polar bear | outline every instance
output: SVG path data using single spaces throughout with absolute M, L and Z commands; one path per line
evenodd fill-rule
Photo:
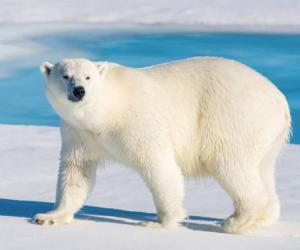
M 108 62 L 94 62 L 84 59 L 66 59 L 54 65 L 47 62 L 41 64 L 40 68 L 46 79 L 46 94 L 51 104 L 62 119 L 61 131 L 62 145 L 55 208 L 48 213 L 35 215 L 34 222 L 47 225 L 69 223 L 85 201 L 93 186 L 95 179 L 97 166 L 100 160 L 113 159 L 136 170 L 141 176 L 152 193 L 158 216 L 158 221 L 140 223 L 144 226 L 174 228 L 187 216 L 183 208 L 184 192 L 184 176 L 190 177 L 213 176 L 232 198 L 236 211 L 223 222 L 223 231 L 230 233 L 243 233 L 259 224 L 270 224 L 278 219 L 280 212 L 280 206 L 275 187 L 274 172 L 275 161 L 282 147 L 288 140 L 291 123 L 289 108 L 284 95 L 267 79 L 249 67 L 229 59 L 210 57 L 197 57 L 144 68 L 131 68 Z

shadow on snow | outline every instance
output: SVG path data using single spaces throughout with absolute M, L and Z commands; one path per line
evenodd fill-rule
M 137 225 L 137 222 L 146 221 L 156 221 L 157 214 L 137 211 L 122 210 L 120 209 L 98 207 L 92 206 L 85 206 L 76 214 L 75 218 L 78 219 L 112 223 L 132 225 Z M 37 201 L 11 200 L 13 199 L 0 199 L 0 216 L 24 217 L 31 221 L 35 214 L 40 213 L 44 213 L 52 209 L 53 209 L 54 204 L 49 202 Z M 221 228 L 219 224 L 223 221 L 223 219 L 207 217 L 197 216 L 188 216 L 190 217 L 181 224 L 190 229 L 200 231 L 218 232 L 222 232 Z M 129 220 L 135 220 L 136 222 L 128 221 Z M 207 222 L 205 223 L 198 223 L 200 222 Z

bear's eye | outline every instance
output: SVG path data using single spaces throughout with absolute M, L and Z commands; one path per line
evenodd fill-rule
M 90 80 L 90 76 L 88 76 L 84 79 L 89 80 Z
M 69 76 L 67 75 L 63 75 L 64 80 L 65 79 L 69 79 Z

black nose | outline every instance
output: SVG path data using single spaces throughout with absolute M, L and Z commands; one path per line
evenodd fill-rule
M 78 86 L 74 88 L 73 93 L 74 96 L 79 99 L 82 99 L 85 94 L 85 90 L 82 86 Z

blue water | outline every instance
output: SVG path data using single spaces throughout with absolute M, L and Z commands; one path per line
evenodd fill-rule
M 72 50 L 72 56 L 85 54 L 89 58 L 93 60 L 107 60 L 135 67 L 145 66 L 193 56 L 220 56 L 238 60 L 252 67 L 273 81 L 286 96 L 292 112 L 293 122 L 293 136 L 291 142 L 300 144 L 300 35 L 257 34 L 203 33 L 187 32 L 171 33 L 109 32 L 94 31 L 66 33 L 49 36 L 36 37 L 35 41 L 55 50 L 59 54 L 65 56 Z M 36 67 L 23 69 L 4 79 L 0 79 L 0 123 L 15 124 L 50 125 L 59 126 L 59 118 L 48 104 L 44 94 L 43 78 L 39 72 L 39 68 L 37 64 Z

